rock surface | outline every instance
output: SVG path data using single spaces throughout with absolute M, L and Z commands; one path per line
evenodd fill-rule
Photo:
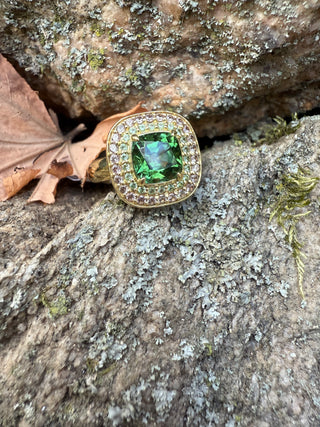
M 109 1 L 90 0 L 46 1 L 11 0 L 0 3 L 0 50 L 26 74 L 31 85 L 38 90 L 47 104 L 74 117 L 93 115 L 100 119 L 134 106 L 138 101 L 145 100 L 148 109 L 168 109 L 181 113 L 191 120 L 199 136 L 225 135 L 244 128 L 265 116 L 285 116 L 320 106 L 320 81 L 319 77 L 320 51 L 320 5 L 318 0 L 272 1 L 268 0 L 244 1 L 166 0 L 144 1 L 119 0 Z
M 4 426 L 94 425 L 205 426 L 291 425 L 316 426 L 320 424 L 319 325 L 319 272 L 320 268 L 319 201 L 320 184 L 312 193 L 309 215 L 299 220 L 298 229 L 306 255 L 305 287 L 306 305 L 301 306 L 295 263 L 277 222 L 269 222 L 269 215 L 277 196 L 276 184 L 282 175 L 301 167 L 309 167 L 313 175 L 320 175 L 320 116 L 303 119 L 296 133 L 282 138 L 275 145 L 255 148 L 245 143 L 239 147 L 232 141 L 218 143 L 203 153 L 203 179 L 195 195 L 184 203 L 157 210 L 137 210 L 121 204 L 108 186 L 109 195 L 89 208 L 94 191 L 91 187 L 82 195 L 67 187 L 54 206 L 23 205 L 29 196 L 25 192 L 0 205 L 2 258 L 0 300 L 0 420 Z

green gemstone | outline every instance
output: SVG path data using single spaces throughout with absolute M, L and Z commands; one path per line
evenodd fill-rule
M 123 151 L 127 151 L 129 147 L 128 144 L 123 143 L 120 145 L 120 149 L 123 153 Z
M 145 187 L 138 187 L 138 190 L 139 194 L 142 194 L 146 192 L 146 191 Z
M 150 195 L 154 195 L 155 193 L 155 189 L 156 188 L 152 187 L 148 189 L 148 194 Z
M 133 190 L 135 190 L 137 188 L 137 184 L 135 182 L 131 182 L 130 184 L 130 188 Z
M 138 179 L 145 179 L 145 183 L 149 183 L 165 182 L 170 180 L 176 178 L 178 173 L 182 172 L 182 157 L 178 139 L 169 132 L 157 132 L 140 135 L 138 141 L 133 141 L 132 148 L 132 160 L 135 173 Z

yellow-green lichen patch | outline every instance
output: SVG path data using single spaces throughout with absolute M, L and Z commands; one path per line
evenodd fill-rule
M 102 48 L 101 47 L 98 51 L 90 50 L 88 54 L 88 62 L 91 69 L 96 70 L 103 66 L 105 58 L 104 53 L 104 49 Z
M 45 294 L 41 294 L 40 299 L 42 304 L 47 308 L 48 308 L 50 316 L 54 318 L 64 315 L 68 313 L 68 308 L 70 304 L 68 300 L 64 295 L 60 295 L 56 298 L 52 300 L 48 299 Z

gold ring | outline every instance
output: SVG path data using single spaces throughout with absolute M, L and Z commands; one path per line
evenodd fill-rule
M 119 198 L 129 205 L 141 208 L 161 207 L 180 202 L 191 196 L 195 191 L 199 184 L 201 176 L 201 154 L 195 133 L 190 123 L 183 117 L 176 113 L 161 111 L 155 111 L 135 114 L 123 118 L 116 122 L 104 139 L 106 143 L 106 158 L 95 161 L 98 167 L 94 167 L 90 174 L 93 181 L 107 181 L 111 182 Z

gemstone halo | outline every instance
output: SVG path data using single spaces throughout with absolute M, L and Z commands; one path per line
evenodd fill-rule
M 165 111 L 153 111 L 134 114 L 120 119 L 112 128 L 106 137 L 106 150 L 107 162 L 109 166 L 110 178 L 116 192 L 122 201 L 130 205 L 142 208 L 160 207 L 177 203 L 186 199 L 192 195 L 198 186 L 201 178 L 201 156 L 196 136 L 189 122 L 179 114 Z

